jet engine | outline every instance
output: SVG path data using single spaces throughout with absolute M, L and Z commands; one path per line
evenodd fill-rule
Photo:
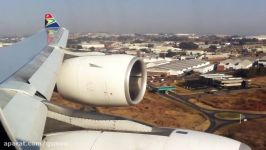
M 59 92 L 63 97 L 80 103 L 93 105 L 96 106 L 122 106 L 133 105 L 139 103 L 143 98 L 145 92 L 146 86 L 147 75 L 144 63 L 142 59 L 140 58 L 128 55 L 108 55 L 106 56 L 89 56 L 72 58 L 64 61 L 59 74 L 57 81 L 57 88 Z

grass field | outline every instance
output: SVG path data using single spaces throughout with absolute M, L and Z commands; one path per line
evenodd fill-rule
M 110 107 L 112 108 L 104 107 L 97 107 L 98 111 L 102 113 L 111 114 L 121 116 L 129 118 L 150 124 L 156 126 L 164 127 L 181 128 L 193 129 L 203 131 L 207 129 L 209 125 L 209 121 L 199 113 L 188 108 L 176 102 L 169 100 L 158 95 L 153 93 L 146 92 L 144 99 L 141 103 L 135 106 L 123 107 Z
M 250 81 L 251 79 L 251 84 L 257 86 L 262 87 L 266 87 L 266 76 L 262 76 L 262 77 L 251 78 Z
M 97 107 L 96 110 L 102 113 L 125 117 L 131 119 L 135 120 L 156 126 L 162 127 L 183 128 L 192 129 L 202 131 L 206 130 L 209 126 L 209 121 L 203 116 L 199 113 L 185 106 L 173 101 L 169 100 L 158 95 L 147 91 L 143 100 L 140 104 L 134 106 L 122 107 Z M 64 99 L 58 93 L 54 93 L 52 98 L 52 102 L 62 106 L 74 109 L 90 110 L 88 106 L 69 101 Z
M 246 91 L 233 93 L 217 95 L 218 94 L 207 94 L 194 101 L 195 103 L 202 104 L 202 106 L 207 106 L 220 109 L 229 109 L 236 110 L 255 111 L 266 111 L 266 89 L 252 89 L 248 91 Z
M 240 115 L 242 119 L 244 117 L 243 115 L 242 117 L 240 113 L 226 112 L 220 112 L 214 115 L 216 116 L 216 117 L 221 119 L 230 120 L 239 120 L 240 119 Z

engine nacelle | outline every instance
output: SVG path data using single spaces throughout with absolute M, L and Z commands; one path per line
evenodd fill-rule
M 122 106 L 133 105 L 139 103 L 143 98 L 145 92 L 146 86 L 147 75 L 144 63 L 142 59 L 140 58 L 128 55 L 109 55 L 105 56 L 93 56 L 79 57 L 65 60 L 62 66 L 57 82 L 57 88 L 60 94 L 67 99 L 86 104 L 97 106 Z

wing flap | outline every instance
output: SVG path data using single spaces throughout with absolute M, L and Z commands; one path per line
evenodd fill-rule
M 64 55 L 63 51 L 57 48 L 54 49 L 54 50 L 44 63 L 41 66 L 33 75 L 29 80 L 29 83 L 34 87 L 35 87 L 38 92 L 42 94 L 45 98 L 49 100 L 50 99 L 53 92 L 57 77 L 59 71 L 63 60 Z
M 17 93 L 11 100 L 3 109 L 3 113 L 6 121 L 7 126 L 8 126 L 13 134 L 13 135 L 18 141 L 31 142 L 41 142 L 45 125 L 47 113 L 47 108 L 43 103 L 36 99 L 35 99 L 31 96 L 30 96 L 23 94 Z

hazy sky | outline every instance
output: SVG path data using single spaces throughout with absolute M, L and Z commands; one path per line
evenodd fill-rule
M 160 32 L 167 33 L 186 33 L 209 34 L 246 34 L 250 35 L 261 34 L 266 34 L 266 0 L 1 0 L 0 7 L 0 35 L 13 34 L 31 34 L 43 28 L 44 21 L 43 18 L 44 13 L 51 12 L 54 14 L 61 25 L 67 28 L 72 32 L 104 32 L 127 33 L 156 33 Z

